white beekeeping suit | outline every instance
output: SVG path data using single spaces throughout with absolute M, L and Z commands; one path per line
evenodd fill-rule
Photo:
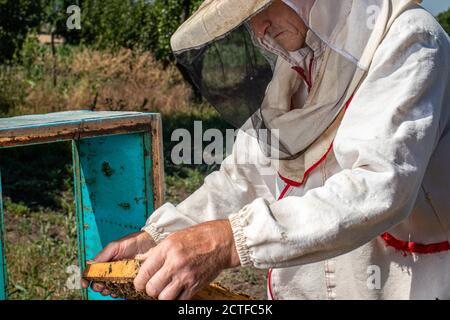
M 172 49 L 202 93 L 225 118 L 240 128 L 232 154 L 224 160 L 220 169 L 206 177 L 204 185 L 176 207 L 168 202 L 154 212 L 143 229 L 158 242 L 173 232 L 201 222 L 229 218 L 242 266 L 269 268 L 268 293 L 271 299 L 328 299 L 351 298 L 386 299 L 450 299 L 450 124 L 450 47 L 448 37 L 432 16 L 412 0 L 284 0 L 303 20 L 308 27 L 306 47 L 294 52 L 285 52 L 268 36 L 257 40 L 247 23 L 248 19 L 271 4 L 271 0 L 207 0 L 199 9 L 172 37 Z

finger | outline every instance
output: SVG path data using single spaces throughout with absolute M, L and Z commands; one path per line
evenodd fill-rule
M 92 287 L 93 291 L 98 292 L 102 292 L 105 288 L 105 286 L 103 284 L 95 282 L 96 283 L 93 283 L 91 287 Z
M 107 289 L 103 290 L 101 293 L 101 295 L 106 296 L 112 295 L 111 294 L 111 292 Z
M 84 279 L 81 279 L 81 282 L 80 280 L 82 288 L 87 289 L 89 286 L 89 281 Z
M 119 245 L 117 243 L 113 242 L 109 244 L 106 247 L 96 255 L 94 259 L 95 262 L 108 262 L 113 260 L 118 254 L 119 249 Z
M 179 282 L 173 281 L 170 284 L 165 287 L 163 291 L 159 294 L 158 299 L 159 300 L 176 300 L 183 293 L 184 289 L 184 288 Z
M 172 282 L 172 278 L 170 273 L 168 272 L 168 268 L 163 266 L 163 267 L 156 272 L 147 283 L 146 286 L 146 291 L 147 295 L 155 299 L 157 299 L 159 295 L 166 287 L 168 285 Z
M 156 247 L 149 250 L 153 252 L 150 258 L 145 260 L 145 261 L 140 268 L 138 274 L 134 280 L 134 286 L 137 291 L 144 291 L 147 283 L 152 277 L 163 265 L 164 261 L 164 257 L 162 252 Z
M 148 255 L 147 253 L 143 254 L 139 254 L 135 256 L 135 259 L 141 261 L 141 262 L 147 259 Z

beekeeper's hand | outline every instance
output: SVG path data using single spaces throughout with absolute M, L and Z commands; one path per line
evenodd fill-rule
M 106 262 L 124 259 L 133 259 L 137 254 L 141 254 L 147 252 L 151 248 L 155 246 L 156 244 L 148 233 L 144 231 L 140 231 L 129 235 L 116 241 L 110 243 L 101 251 L 97 255 L 94 259 L 94 262 Z M 105 289 L 103 285 L 99 283 L 92 283 L 92 289 L 97 292 L 101 292 L 101 294 L 105 296 L 110 295 L 109 291 Z M 83 279 L 82 280 L 82 288 L 88 288 L 89 282 Z
M 135 258 L 144 261 L 134 282 L 135 289 L 139 291 L 144 291 L 151 297 L 162 300 L 185 299 L 190 299 L 201 289 L 215 279 L 223 269 L 241 265 L 236 248 L 231 227 L 228 220 L 217 220 L 199 224 L 195 226 L 174 233 L 144 254 Z

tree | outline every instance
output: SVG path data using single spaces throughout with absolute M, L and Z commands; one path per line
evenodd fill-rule
M 59 24 L 66 19 L 65 14 L 64 16 L 66 4 L 64 0 L 47 0 L 46 8 L 45 6 L 44 11 L 44 21 L 47 25 L 51 36 L 51 41 L 52 63 L 52 71 L 53 85 L 55 88 L 57 84 L 56 69 L 57 65 L 57 61 L 55 43 L 55 38 L 58 24 Z
M 30 30 L 38 27 L 43 17 L 43 5 L 41 0 L 0 0 L 0 64 L 13 58 L 14 54 L 20 49 L 27 35 Z
M 447 11 L 440 13 L 437 17 L 438 20 L 442 26 L 450 36 L 450 7 Z
M 68 42 L 74 44 L 84 44 L 97 46 L 101 48 L 114 48 L 118 47 L 137 48 L 152 52 L 156 58 L 164 63 L 172 62 L 173 58 L 170 46 L 170 37 L 178 27 L 198 6 L 203 0 L 108 0 L 106 4 L 104 0 L 78 0 L 77 2 L 81 9 L 81 19 L 82 23 L 81 30 L 67 30 L 64 19 L 57 19 L 56 33 L 65 37 Z M 65 2 L 69 0 L 51 0 L 55 2 Z

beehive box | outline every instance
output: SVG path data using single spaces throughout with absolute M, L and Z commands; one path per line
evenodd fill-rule
M 72 141 L 72 147 L 78 242 L 78 260 L 81 268 L 109 243 L 133 232 L 139 231 L 153 211 L 163 203 L 164 191 L 164 177 L 163 172 L 161 116 L 155 113 L 127 112 L 117 112 L 70 111 L 47 114 L 13 117 L 0 119 L 0 148 L 25 148 L 31 145 L 46 143 L 55 143 L 63 141 Z M 0 300 L 7 299 L 7 262 L 5 258 L 4 233 L 1 176 L 0 178 Z M 87 299 L 109 299 L 91 290 L 83 290 L 83 297 Z
M 105 263 L 96 263 L 87 265 L 82 277 L 89 281 L 99 282 L 105 285 L 106 289 L 115 294 L 119 297 L 131 300 L 149 300 L 150 298 L 143 292 L 139 292 L 134 289 L 133 281 L 138 273 L 140 266 L 140 262 L 137 260 L 124 260 L 120 261 Z M 250 300 L 249 296 L 242 293 L 238 293 L 232 292 L 218 284 L 214 283 L 207 286 L 198 292 L 193 298 L 193 300 Z

